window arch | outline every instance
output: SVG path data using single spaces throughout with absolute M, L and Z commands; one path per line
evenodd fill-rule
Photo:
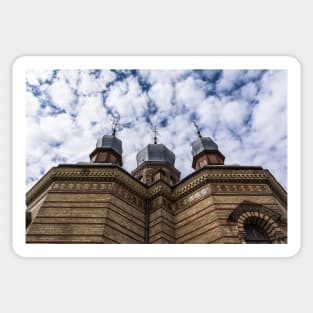
M 271 244 L 272 242 L 267 234 L 262 227 L 254 223 L 248 223 L 244 226 L 245 236 L 244 234 L 244 239 L 247 244 Z
M 287 237 L 286 235 L 279 225 L 280 215 L 276 212 L 264 206 L 259 204 L 249 203 L 244 203 L 240 205 L 230 214 L 228 218 L 229 222 L 233 222 L 237 227 L 239 239 L 240 239 L 242 243 L 287 243 Z

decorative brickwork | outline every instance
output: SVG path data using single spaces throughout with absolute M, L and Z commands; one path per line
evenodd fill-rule
M 218 166 L 205 166 L 173 185 L 168 179 L 162 179 L 170 173 L 179 175 L 174 168 L 163 167 L 156 170 L 159 178 L 151 184 L 144 184 L 135 176 L 145 169 L 143 165 L 131 175 L 119 166 L 112 164 L 95 164 L 81 165 L 61 165 L 52 169 L 28 192 L 26 197 L 27 209 L 27 220 L 26 243 L 174 243 L 245 243 L 247 225 L 251 224 L 263 230 L 273 243 L 287 243 L 287 194 L 270 173 L 260 167 Z

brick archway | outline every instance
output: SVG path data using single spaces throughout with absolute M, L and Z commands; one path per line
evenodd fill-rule
M 278 243 L 287 243 L 287 237 L 277 222 L 280 217 L 278 213 L 270 209 L 260 205 L 248 205 L 250 206 L 243 205 L 245 206 L 240 206 L 231 213 L 228 220 L 237 223 L 238 232 L 238 236 L 242 243 L 246 243 L 245 241 L 246 235 L 245 226 L 249 224 L 255 225 L 261 228 L 266 234 L 269 238 L 273 244 Z

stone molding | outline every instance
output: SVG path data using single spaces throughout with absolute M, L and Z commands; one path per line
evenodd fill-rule
M 276 180 L 271 174 L 268 170 L 259 169 L 255 169 L 251 170 L 241 168 L 234 170 L 221 167 L 220 169 L 210 169 L 204 167 L 194 176 L 187 176 L 186 180 L 176 186 L 174 191 L 173 196 L 176 199 L 180 198 L 198 189 L 202 186 L 206 184 L 220 183 L 239 184 L 237 183 L 246 184 L 265 184 L 269 186 L 277 195 L 285 206 L 287 203 L 287 195 L 286 191 L 282 188 Z
M 92 181 L 111 182 L 117 182 L 124 186 L 132 192 L 138 195 L 142 196 L 146 191 L 146 187 L 139 182 L 128 174 L 124 173 L 119 167 L 97 167 L 99 166 L 91 167 L 92 166 L 85 167 L 81 167 L 78 165 L 75 167 L 55 167 L 50 170 L 26 195 L 26 205 L 30 204 L 42 191 L 50 187 L 52 182 L 67 181 L 77 181 L 88 182 Z
M 81 193 L 111 193 L 132 205 L 138 207 L 143 208 L 143 202 L 141 198 L 130 192 L 125 188 L 119 184 L 115 183 L 107 182 L 92 182 L 88 181 L 84 182 L 76 182 L 78 181 L 68 182 L 57 181 L 52 184 L 50 188 L 50 192 L 56 192 L 75 193 L 78 191 Z
M 50 187 L 52 182 L 61 181 L 77 181 L 88 182 L 92 181 L 105 182 L 115 182 L 125 187 L 125 188 L 143 199 L 151 199 L 161 195 L 172 201 L 176 201 L 197 190 L 207 184 L 239 184 L 264 184 L 269 186 L 283 203 L 287 204 L 287 195 L 285 191 L 279 184 L 269 171 L 261 169 L 255 169 L 239 168 L 235 170 L 230 168 L 209 169 L 205 167 L 187 176 L 184 180 L 172 187 L 162 180 L 161 180 L 150 186 L 146 186 L 140 182 L 123 169 L 115 165 L 103 166 L 64 165 L 52 168 L 46 175 L 42 177 L 38 183 L 26 194 L 26 204 L 28 205 L 42 192 Z
M 150 167 L 155 168 L 160 167 L 166 167 L 169 171 L 173 171 L 178 176 L 180 176 L 180 171 L 177 169 L 172 165 L 167 162 L 161 161 L 145 161 L 142 163 L 135 169 L 131 172 L 131 175 L 134 175 L 142 170 L 146 167 Z

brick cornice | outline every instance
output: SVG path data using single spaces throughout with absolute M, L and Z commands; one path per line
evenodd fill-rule
M 172 194 L 172 189 L 167 183 L 162 180 L 159 180 L 158 182 L 150 186 L 148 190 L 149 198 L 154 198 L 161 195 L 161 196 L 165 196 L 167 198 L 171 198 Z
M 117 182 L 121 185 L 124 186 L 136 194 L 140 195 L 141 197 L 145 196 L 147 188 L 137 180 L 129 174 L 117 166 L 112 165 L 100 166 L 99 165 L 93 166 L 87 166 L 81 165 L 71 166 L 73 165 L 66 166 L 62 165 L 62 166 L 55 167 L 50 170 L 27 192 L 26 197 L 26 204 L 28 205 L 40 194 L 50 186 L 52 182 L 57 181 L 86 181 Z
M 268 184 L 274 192 L 285 205 L 287 202 L 287 193 L 268 170 L 265 170 L 260 167 L 211 167 L 203 167 L 203 168 L 193 173 L 185 178 L 185 179 L 175 186 L 173 194 L 173 198 L 178 199 L 198 189 L 202 186 L 206 184 L 215 183 L 259 183 Z
M 154 168 L 161 167 L 165 167 L 172 171 L 174 171 L 179 177 L 181 173 L 179 170 L 172 165 L 167 162 L 161 161 L 145 161 L 142 163 L 135 169 L 131 172 L 131 175 L 135 175 L 138 172 L 147 167 L 156 167 Z
M 101 165 L 78 165 L 60 165 L 49 170 L 26 194 L 26 204 L 28 205 L 44 191 L 48 189 L 52 182 L 57 181 L 87 181 L 116 182 L 143 198 L 154 198 L 160 195 L 172 200 L 177 200 L 207 184 L 214 183 L 249 183 L 253 184 L 260 183 L 267 184 L 282 203 L 286 206 L 287 200 L 287 193 L 268 170 L 265 170 L 260 167 L 246 167 L 218 166 L 204 167 L 194 172 L 186 177 L 174 187 L 171 187 L 166 183 L 161 180 L 154 184 L 148 187 L 143 184 L 130 174 L 119 166 L 111 164 Z

